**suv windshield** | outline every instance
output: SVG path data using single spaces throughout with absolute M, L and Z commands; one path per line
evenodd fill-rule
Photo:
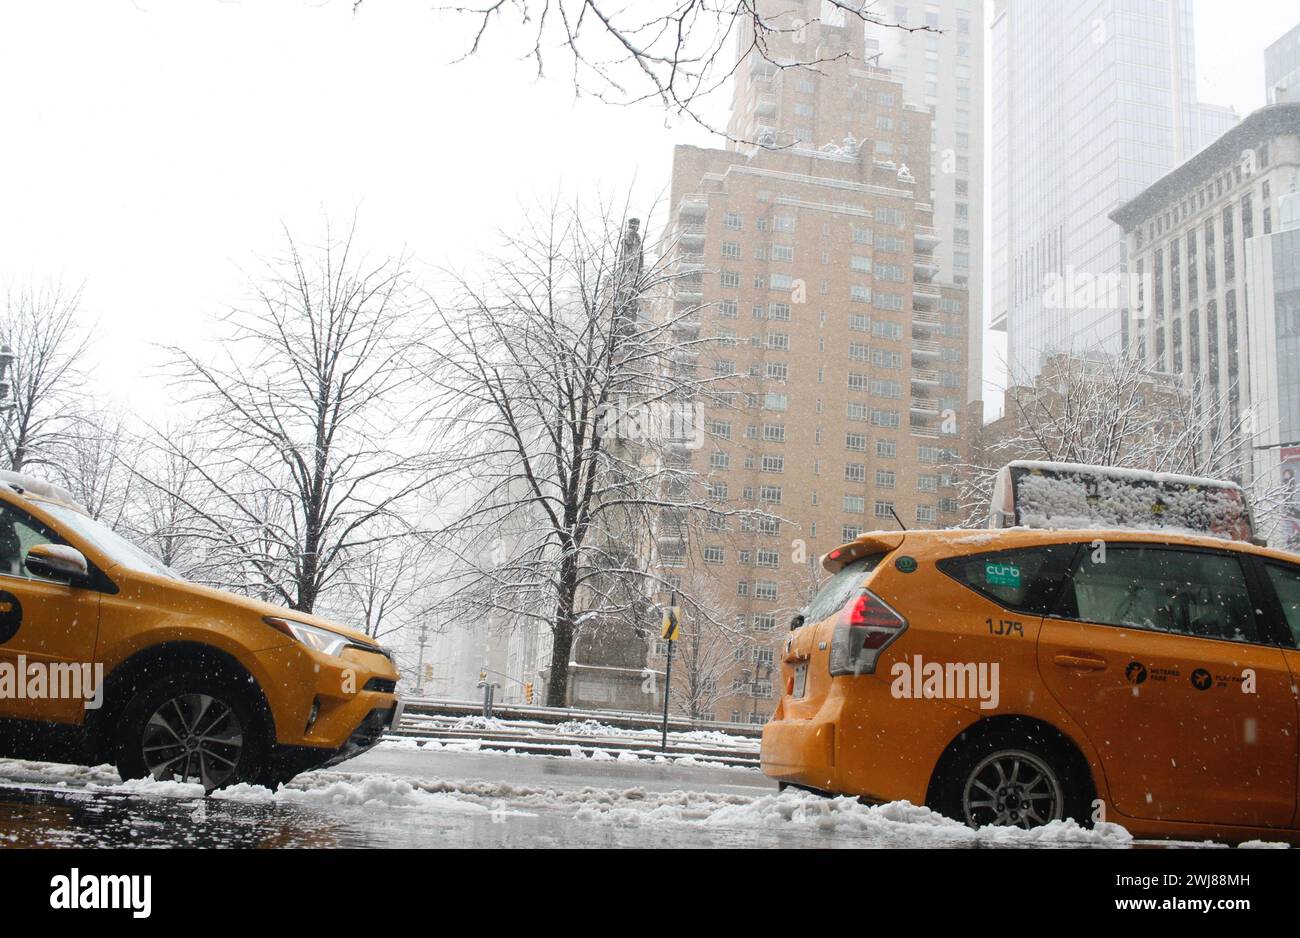
M 100 522 L 78 512 L 54 503 L 42 502 L 41 506 L 58 520 L 64 529 L 86 540 L 118 564 L 133 571 L 156 574 L 175 579 L 182 579 L 176 572 Z

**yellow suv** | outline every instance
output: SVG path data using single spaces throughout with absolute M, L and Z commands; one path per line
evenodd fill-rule
M 889 532 L 866 534 L 823 558 L 829 579 L 793 624 L 781 657 L 783 691 L 762 739 L 762 771 L 788 785 L 882 802 L 908 800 L 974 826 L 1001 825 L 1029 828 L 1064 818 L 1114 821 L 1139 836 L 1300 841 L 1296 783 L 1300 748 L 1300 556 L 1252 544 L 1244 513 L 1215 511 L 1203 523 L 1236 533 L 1237 539 L 1169 529 L 1031 529 Z M 1191 488 L 1181 482 L 1159 491 L 1140 481 L 1168 509 Z
M 0 472 L 0 753 L 18 757 L 115 764 L 123 777 L 200 782 L 208 790 L 239 782 L 275 785 L 306 769 L 340 762 L 372 747 L 401 714 L 392 655 L 363 633 L 280 607 L 187 582 L 77 506 L 64 490 L 14 473 Z

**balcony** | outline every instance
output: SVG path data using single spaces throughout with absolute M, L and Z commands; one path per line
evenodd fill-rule
M 933 416 L 938 416 L 940 413 L 938 402 L 929 399 L 913 397 L 911 401 L 910 409 L 912 413 L 917 414 Z
M 919 330 L 929 333 L 941 327 L 942 323 L 937 314 L 915 311 L 912 318 L 914 333 Z
M 679 239 L 683 248 L 692 247 L 698 251 L 699 247 L 703 245 L 706 235 L 706 227 L 701 224 L 686 224 L 680 226 L 678 230 Z
M 917 257 L 914 262 L 914 279 L 919 282 L 930 283 L 938 274 L 940 269 L 938 265 L 931 260 L 928 260 L 923 257 Z
M 778 102 L 775 95 L 768 94 L 758 95 L 756 103 L 755 110 L 756 115 L 765 118 L 771 118 L 776 116 L 778 109 Z
M 911 379 L 912 383 L 927 387 L 940 387 L 942 383 L 942 379 L 939 371 L 929 370 L 917 369 L 912 372 Z
M 686 197 L 680 203 L 678 209 L 678 215 L 684 218 L 702 219 L 707 215 L 708 209 L 708 201 L 706 197 Z
M 913 292 L 914 306 L 920 306 L 927 309 L 937 308 L 942 297 L 938 289 L 914 283 Z
M 914 242 L 915 250 L 920 253 L 929 254 L 941 243 L 941 239 L 934 228 L 917 225 L 914 229 Z
M 930 438 L 939 438 L 940 434 L 937 428 L 913 424 L 910 428 L 910 435 L 915 437 Z
M 679 340 L 683 339 L 688 340 L 693 339 L 698 337 L 701 329 L 701 322 L 698 316 L 692 315 L 679 318 L 673 323 L 672 328 Z
M 942 347 L 937 341 L 915 340 L 912 343 L 912 352 L 914 356 L 938 358 L 942 355 Z

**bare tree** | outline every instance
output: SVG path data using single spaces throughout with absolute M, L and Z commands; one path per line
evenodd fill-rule
M 171 424 L 153 430 L 140 440 L 136 457 L 129 467 L 132 478 L 131 500 L 122 526 L 128 536 L 145 551 L 186 578 L 218 587 L 228 584 L 230 578 L 222 574 L 222 557 L 211 548 L 220 541 L 220 534 L 206 520 L 211 490 L 196 467 L 206 464 L 208 460 L 201 433 L 195 425 Z
M 371 637 L 380 638 L 397 633 L 419 614 L 426 585 L 425 574 L 428 568 L 425 543 L 421 538 L 407 537 L 398 529 L 392 537 L 380 539 L 348 564 L 343 587 L 336 602 L 340 609 L 339 617 L 353 623 Z
M 979 526 L 986 520 L 995 472 L 1009 461 L 1024 459 L 1076 463 L 1227 479 L 1250 483 L 1248 413 L 1236 411 L 1217 389 L 1162 372 L 1131 355 L 1091 352 L 1052 355 L 1038 378 L 1007 389 L 1005 417 L 984 427 L 970 465 L 961 467 L 960 489 L 969 524 Z M 1277 493 L 1247 487 L 1256 511 L 1269 511 Z
M 79 321 L 80 289 L 70 290 L 58 282 L 8 292 L 0 329 L 0 342 L 9 346 L 14 357 L 10 373 L 12 406 L 3 412 L 2 437 L 7 468 L 18 472 L 40 467 L 58 469 L 70 438 L 76 433 L 82 407 L 85 377 L 83 367 L 91 336 Z
M 712 719 L 717 702 L 730 692 L 730 687 L 723 686 L 724 680 L 736 664 L 737 648 L 747 655 L 752 645 L 748 638 L 737 631 L 723 628 L 703 617 L 692 616 L 681 626 L 679 640 L 675 643 L 671 695 L 671 704 L 694 720 Z M 721 596 L 711 596 L 713 608 L 728 608 Z
M 127 425 L 127 418 L 119 412 L 107 410 L 80 418 L 70 427 L 60 446 L 60 461 L 53 475 L 93 517 L 115 529 L 128 526 L 127 517 L 135 498 L 136 477 L 134 468 L 141 454 L 141 443 Z
M 567 700 L 569 663 L 580 628 L 588 634 L 611 625 L 635 629 L 642 665 L 654 616 L 650 598 L 668 589 L 665 571 L 685 564 L 688 532 L 707 516 L 723 519 L 748 514 L 712 500 L 691 461 L 699 441 L 695 402 L 725 378 L 700 377 L 700 351 L 711 343 L 689 327 L 698 307 L 660 309 L 645 300 L 672 288 L 680 275 L 669 261 L 645 262 L 637 222 L 616 212 L 554 207 L 524 221 L 478 283 L 454 277 L 455 300 L 438 304 L 438 354 L 428 376 L 442 420 L 435 437 L 454 488 L 442 507 L 453 513 L 438 539 L 451 558 L 448 620 L 479 616 L 549 628 L 553 638 L 547 703 L 560 706 Z
M 329 589 L 346 585 L 348 564 L 381 543 L 410 531 L 414 498 L 432 479 L 419 442 L 419 408 L 413 388 L 412 350 L 419 325 L 404 261 L 392 257 L 369 262 L 354 249 L 355 226 L 336 239 L 327 226 L 323 245 L 305 253 L 286 230 L 286 255 L 267 263 L 250 302 L 219 319 L 225 335 L 216 355 L 201 355 L 174 347 L 172 364 L 186 403 L 196 408 L 203 439 L 199 452 L 162 439 L 167 455 L 189 471 L 183 480 L 197 496 L 174 484 L 164 492 L 203 523 L 210 550 L 224 567 L 230 586 L 310 613 Z
M 746 59 L 756 58 L 778 69 L 819 68 L 852 58 L 844 42 L 813 40 L 870 24 L 908 32 L 934 30 L 928 26 L 909 26 L 895 22 L 877 0 L 640 0 L 636 3 L 609 3 L 602 0 L 486 0 L 477 4 L 443 4 L 441 9 L 467 25 L 465 59 L 483 52 L 491 37 L 502 34 L 516 41 L 513 51 L 534 64 L 539 79 L 555 65 L 569 76 L 576 93 L 623 106 L 650 100 L 715 132 L 720 132 L 705 116 L 709 98 L 724 87 Z M 364 0 L 353 0 L 354 13 Z

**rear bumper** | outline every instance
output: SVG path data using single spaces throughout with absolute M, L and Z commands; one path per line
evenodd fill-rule
M 905 800 L 924 805 L 934 767 L 950 742 L 976 718 L 970 713 L 941 700 L 893 699 L 888 681 L 874 675 L 855 678 L 836 678 L 819 706 L 807 707 L 798 720 L 782 716 L 764 726 L 761 750 L 761 769 L 766 775 L 790 784 L 882 802 Z M 788 700 L 778 714 L 798 706 L 800 701 Z
M 835 763 L 835 744 L 836 726 L 834 722 L 810 720 L 782 720 L 767 723 L 763 729 L 761 749 L 761 768 L 766 775 L 785 781 L 820 788 L 827 788 L 833 779 Z

